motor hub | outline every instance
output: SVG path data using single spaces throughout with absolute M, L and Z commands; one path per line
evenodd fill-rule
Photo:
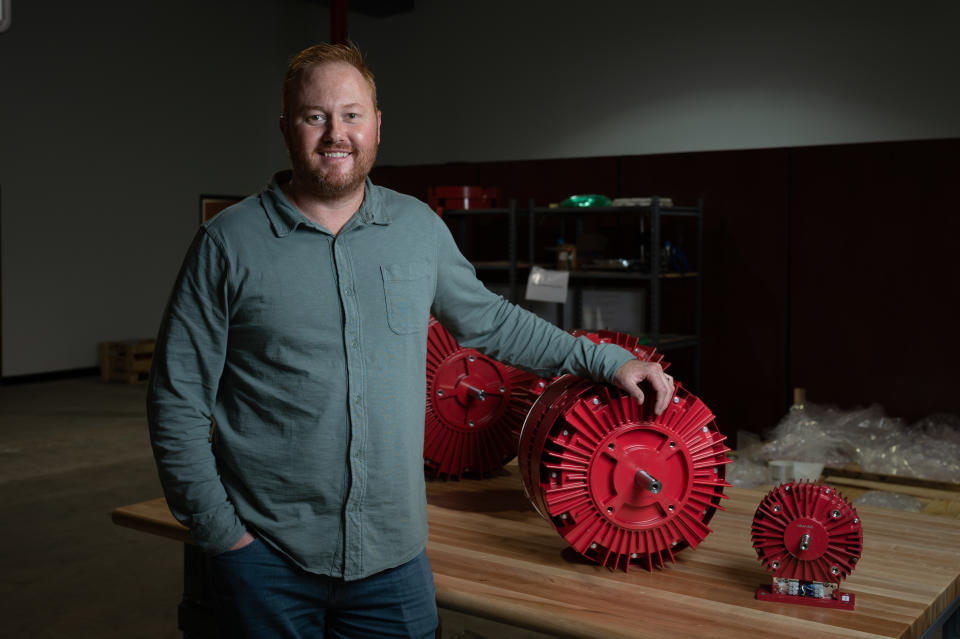
M 689 454 L 683 445 L 678 445 L 671 432 L 654 424 L 626 424 L 600 441 L 590 463 L 590 493 L 595 503 L 612 523 L 623 526 L 647 526 L 665 521 L 677 515 L 676 504 L 685 502 L 691 484 L 689 474 L 690 463 Z

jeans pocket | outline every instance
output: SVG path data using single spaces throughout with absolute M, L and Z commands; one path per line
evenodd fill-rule
M 256 549 L 255 546 L 262 543 L 256 536 L 252 542 L 240 548 L 223 551 L 223 552 L 213 555 L 213 559 L 218 560 L 223 560 L 228 561 L 234 559 L 240 558 L 241 556 L 250 554 Z
M 381 266 L 386 307 L 386 316 L 389 327 L 395 334 L 410 334 L 426 330 L 429 320 L 430 307 L 432 302 L 433 287 L 431 275 L 431 267 L 426 263 L 407 263 L 403 264 L 385 264 Z

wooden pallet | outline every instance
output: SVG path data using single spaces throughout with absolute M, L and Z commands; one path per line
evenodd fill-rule
M 155 345 L 155 339 L 131 340 L 103 342 L 99 344 L 99 362 L 102 381 L 117 381 L 134 384 L 144 382 L 148 379 Z

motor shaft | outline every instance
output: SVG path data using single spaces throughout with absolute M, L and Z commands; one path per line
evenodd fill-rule
M 636 475 L 636 480 L 638 484 L 644 487 L 652 494 L 658 494 L 662 488 L 661 482 L 655 478 L 646 471 L 642 469 L 638 469 Z
M 486 396 L 486 392 L 483 390 L 466 383 L 463 383 L 463 386 L 473 395 L 480 401 L 485 401 Z

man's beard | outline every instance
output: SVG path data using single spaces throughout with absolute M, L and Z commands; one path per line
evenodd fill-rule
M 350 172 L 327 175 L 314 171 L 307 158 L 301 157 L 294 159 L 293 166 L 295 178 L 302 178 L 296 181 L 304 185 L 317 195 L 324 197 L 338 197 L 355 192 L 358 188 L 362 189 L 366 179 L 375 162 L 377 151 L 375 146 L 368 150 L 354 150 L 353 163 Z

